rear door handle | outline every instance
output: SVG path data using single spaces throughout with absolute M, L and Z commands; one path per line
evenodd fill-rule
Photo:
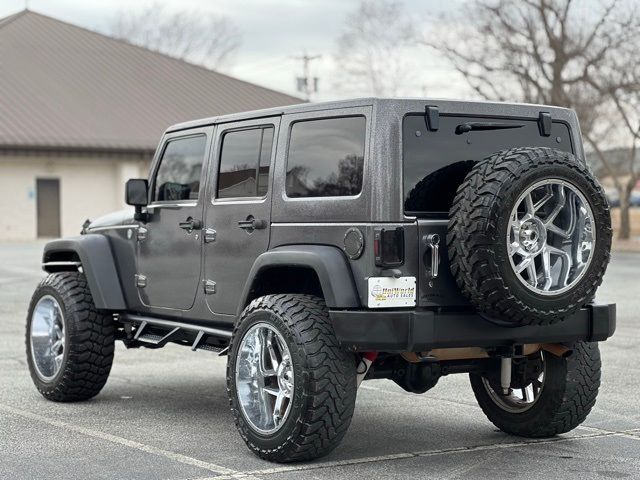
M 251 215 L 249 215 L 246 220 L 239 221 L 238 224 L 239 228 L 251 231 L 255 230 L 264 229 L 268 226 L 266 220 L 256 219 Z
M 198 230 L 202 228 L 202 222 L 199 220 L 193 219 L 192 217 L 188 217 L 186 221 L 184 222 L 180 222 L 179 225 L 180 228 L 186 230 L 188 234 L 189 233 L 190 233 L 194 230 Z

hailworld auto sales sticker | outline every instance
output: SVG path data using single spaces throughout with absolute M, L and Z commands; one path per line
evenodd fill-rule
M 398 307 L 413 307 L 416 303 L 416 277 L 402 277 L 398 278 L 388 277 L 370 277 L 368 280 L 368 307 L 373 308 Z

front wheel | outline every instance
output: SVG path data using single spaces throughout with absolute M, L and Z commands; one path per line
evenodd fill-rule
M 237 427 L 248 448 L 263 459 L 279 462 L 288 462 L 314 459 L 327 454 L 337 446 L 346 433 L 354 411 L 356 392 L 356 363 L 354 355 L 340 349 L 329 318 L 328 311 L 322 299 L 308 295 L 270 295 L 256 299 L 245 309 L 235 328 L 231 342 L 227 372 L 227 386 L 231 409 Z
M 597 343 L 577 342 L 573 347 L 573 353 L 567 358 L 561 358 L 542 351 L 514 362 L 511 385 L 508 392 L 503 392 L 500 386 L 499 371 L 486 372 L 484 375 L 470 374 L 471 385 L 478 403 L 490 421 L 501 430 L 507 433 L 524 437 L 537 438 L 549 437 L 570 431 L 582 423 L 590 412 L 595 403 L 600 383 L 601 371 L 600 353 Z
M 62 402 L 86 400 L 98 394 L 108 379 L 114 355 L 115 327 L 112 317 L 96 309 L 86 279 L 81 272 L 62 272 L 51 274 L 40 283 L 32 297 L 27 320 L 26 345 L 28 365 L 32 379 L 39 392 L 47 399 Z

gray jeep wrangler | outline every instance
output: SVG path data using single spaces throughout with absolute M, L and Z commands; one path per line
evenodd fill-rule
M 357 388 L 364 379 L 390 379 L 408 392 L 422 393 L 434 387 L 442 376 L 467 372 L 477 401 L 489 419 L 504 432 L 525 437 L 546 437 L 570 431 L 584 421 L 596 401 L 601 369 L 598 343 L 615 331 L 615 305 L 593 302 L 609 261 L 611 238 L 610 214 L 604 193 L 586 166 L 578 121 L 573 111 L 548 106 L 421 100 L 366 99 L 303 105 L 217 117 L 174 125 L 163 135 L 148 179 L 132 179 L 126 185 L 126 202 L 136 208 L 85 223 L 81 236 L 49 242 L 43 252 L 43 269 L 49 273 L 34 293 L 27 318 L 27 357 L 32 379 L 42 395 L 53 401 L 82 401 L 97 395 L 108 379 L 117 339 L 129 348 L 159 348 L 171 343 L 228 356 L 227 387 L 233 418 L 248 448 L 264 459 L 280 462 L 307 460 L 325 455 L 341 442 L 353 417 Z

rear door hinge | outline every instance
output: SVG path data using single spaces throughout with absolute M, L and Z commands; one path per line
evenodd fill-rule
M 139 274 L 135 274 L 134 277 L 136 286 L 139 288 L 145 288 L 147 285 L 147 277 L 144 275 Z
M 212 280 L 205 280 L 204 283 L 204 291 L 207 295 L 216 293 L 216 282 Z
M 204 243 L 210 243 L 215 242 L 217 234 L 216 230 L 212 228 L 206 228 L 204 231 Z
M 539 112 L 538 123 L 539 131 L 541 136 L 549 137 L 551 135 L 552 123 L 552 118 L 550 112 Z
M 439 127 L 439 107 L 431 105 L 427 105 L 425 108 L 425 120 L 428 131 L 438 131 Z

